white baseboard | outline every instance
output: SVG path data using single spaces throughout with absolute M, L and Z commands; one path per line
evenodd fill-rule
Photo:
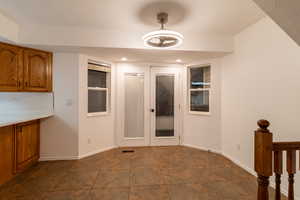
M 195 145 L 186 144 L 182 144 L 182 146 L 190 147 L 193 148 L 205 151 L 209 151 L 215 153 L 223 155 L 225 157 L 230 160 L 237 165 L 248 172 L 249 173 L 256 177 L 257 177 L 257 175 L 255 171 L 247 166 L 243 164 L 238 160 L 220 151 L 197 146 Z M 282 187 L 280 192 L 286 196 L 288 195 L 288 191 L 286 187 Z M 270 182 L 270 186 L 273 188 L 275 188 L 275 183 L 272 179 Z M 300 197 L 295 196 L 295 200 L 300 200 Z
M 186 144 L 182 144 L 182 146 L 190 147 L 191 148 L 198 149 L 204 151 L 208 151 L 219 154 L 222 154 L 221 151 L 213 149 L 206 148 L 197 146 L 196 145 Z
M 246 171 L 252 175 L 256 177 L 257 177 L 257 176 L 256 172 L 252 169 L 241 163 L 241 162 L 234 158 L 224 153 L 222 153 L 223 156 L 231 161 Z
M 99 153 L 110 150 L 116 148 L 115 146 L 111 146 L 113 147 L 109 147 L 86 153 L 78 156 L 43 156 L 42 154 L 39 160 L 40 161 L 55 161 L 72 160 L 77 160 L 94 155 L 98 153 Z
M 78 158 L 78 156 L 44 156 L 42 154 L 39 160 L 40 161 L 56 161 L 71 160 L 77 160 Z
M 252 169 L 243 164 L 239 161 L 228 155 L 224 153 L 222 153 L 223 156 L 230 160 L 237 165 L 251 174 L 256 177 L 257 177 L 257 173 Z M 286 196 L 288 196 L 288 189 L 282 185 L 281 189 L 281 193 L 285 195 Z M 270 180 L 270 186 L 275 189 L 275 182 L 272 180 Z M 295 196 L 295 200 L 300 200 L 300 197 Z
M 109 147 L 97 150 L 83 154 L 78 156 L 78 159 L 80 159 L 88 157 L 96 154 L 99 153 L 110 150 L 118 147 L 114 146 L 110 146 L 112 147 Z

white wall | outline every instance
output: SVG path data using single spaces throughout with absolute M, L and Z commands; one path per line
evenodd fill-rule
M 211 64 L 211 88 L 210 115 L 203 115 L 193 114 L 189 113 L 188 108 L 188 93 L 187 89 L 188 87 L 188 83 L 187 76 L 188 70 L 186 67 L 184 71 L 183 82 L 184 110 L 184 127 L 183 131 L 184 133 L 183 144 L 194 147 L 217 152 L 221 152 L 221 132 L 220 128 L 221 124 L 221 92 L 220 88 L 221 78 L 221 64 L 220 59 L 214 59 L 210 60 L 205 60 L 198 63 L 190 64 L 195 65 Z
M 83 157 L 89 155 L 111 148 L 115 146 L 114 124 L 115 110 L 115 68 L 114 64 L 108 62 L 104 60 L 98 58 L 94 58 L 84 55 L 80 55 L 79 74 L 79 87 L 78 89 L 79 111 L 78 115 L 79 119 L 79 157 Z M 87 76 L 87 69 L 88 59 L 106 63 L 111 64 L 112 69 L 111 76 L 111 97 L 110 110 L 107 115 L 96 116 L 90 117 L 86 115 L 88 114 L 87 107 L 88 103 Z
M 19 36 L 19 26 L 15 21 L 10 18 L 6 16 L 0 12 L 0 41 L 11 42 L 18 42 Z
M 53 74 L 54 106 L 54 112 L 55 116 L 41 122 L 41 160 L 56 160 L 73 159 L 77 158 L 78 154 L 78 89 L 78 71 L 79 54 L 72 54 L 58 53 L 54 54 L 53 67 Z
M 274 137 L 275 141 L 300 141 L 300 126 L 299 122 L 300 110 L 299 104 L 300 100 L 300 61 L 299 57 L 300 53 L 300 47 L 282 30 L 269 18 L 265 18 L 257 23 L 247 28 L 235 37 L 235 53 L 224 58 L 222 70 L 222 145 L 224 154 L 239 162 L 251 171 L 254 165 L 253 144 L 254 130 L 257 129 L 256 121 L 263 118 L 271 122 L 270 130 L 274 133 Z M 300 197 L 300 177 L 298 172 L 295 191 L 297 196 Z M 285 177 L 284 186 L 287 186 L 287 178 Z M 240 144 L 240 151 L 238 147 Z

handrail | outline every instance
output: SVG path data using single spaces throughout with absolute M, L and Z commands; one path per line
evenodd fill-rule
M 269 179 L 275 172 L 275 180 L 276 184 L 275 195 L 275 200 L 281 200 L 281 177 L 283 173 L 283 153 L 286 152 L 286 170 L 288 174 L 288 180 L 289 184 L 288 191 L 288 200 L 294 200 L 294 175 L 297 173 L 296 156 L 297 151 L 300 151 L 300 142 L 273 142 L 273 133 L 269 131 L 268 126 L 269 128 L 270 124 L 267 120 L 261 120 L 257 122 L 259 127 L 255 132 L 255 155 L 255 170 L 258 176 L 258 187 L 257 200 L 269 200 L 269 194 L 268 190 L 269 184 Z
M 281 151 L 296 150 L 300 150 L 300 142 L 273 142 L 273 151 Z

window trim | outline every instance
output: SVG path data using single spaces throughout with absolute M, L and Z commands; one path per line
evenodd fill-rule
M 210 116 L 211 114 L 211 107 L 212 99 L 211 101 L 212 93 L 212 65 L 210 64 L 201 64 L 203 65 L 198 65 L 188 66 L 187 73 L 188 79 L 187 86 L 188 104 L 188 113 L 194 115 L 199 115 Z M 209 88 L 190 88 L 191 81 L 191 77 L 190 70 L 192 68 L 203 68 L 205 67 L 210 67 L 210 81 Z M 201 111 L 192 111 L 191 108 L 191 92 L 193 91 L 208 91 L 209 93 L 209 112 Z
M 111 72 L 106 72 L 106 81 L 110 83 L 106 85 L 106 88 L 96 87 L 88 87 L 88 70 L 92 70 L 94 69 L 89 69 L 89 67 L 87 67 L 87 103 L 87 117 L 103 116 L 108 115 L 110 114 L 109 107 L 110 109 L 110 104 L 109 99 L 110 101 L 111 79 Z M 88 109 L 88 94 L 89 90 L 102 91 L 106 91 L 106 111 L 102 112 L 89 112 Z M 111 65 L 104 63 L 97 62 L 89 60 L 87 64 L 90 65 L 88 64 L 102 65 L 106 67 L 109 67 L 111 71 Z

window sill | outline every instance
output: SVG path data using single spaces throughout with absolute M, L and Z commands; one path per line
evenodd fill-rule
M 88 112 L 87 117 L 92 117 L 101 116 L 105 116 L 109 115 L 109 112 L 98 112 L 96 113 L 89 113 Z
M 189 111 L 189 114 L 194 115 L 198 115 L 207 116 L 211 116 L 211 113 L 209 112 L 201 112 L 193 111 Z

